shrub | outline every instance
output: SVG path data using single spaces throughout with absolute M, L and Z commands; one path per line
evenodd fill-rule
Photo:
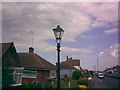
M 85 78 L 87 78 L 91 76 L 89 71 L 87 71 L 84 75 Z
M 69 82 L 70 81 L 70 77 L 69 77 L 65 74 L 63 78 L 60 79 L 63 80 L 65 82 Z
M 22 87 L 23 88 L 42 88 L 41 84 L 39 83 L 33 83 L 30 81 L 24 81 Z
M 65 74 L 64 77 L 67 78 L 68 78 L 67 74 Z
M 90 75 L 93 76 L 93 71 L 90 71 Z
M 70 88 L 79 88 L 79 89 L 81 88 L 77 85 L 79 84 L 75 84 Z
M 76 83 L 79 85 L 84 85 L 88 86 L 89 85 L 89 81 L 85 80 L 80 80 Z
M 44 87 L 44 89 L 48 89 L 48 90 L 52 88 L 52 85 L 48 83 L 46 83 Z
M 69 82 L 69 78 L 67 78 L 64 77 L 60 79 L 63 80 L 65 82 Z
M 77 80 L 81 77 L 82 77 L 82 72 L 77 70 L 73 72 L 72 75 L 72 79 Z

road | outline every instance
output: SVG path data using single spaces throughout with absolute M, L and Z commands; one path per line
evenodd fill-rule
M 92 82 L 90 86 L 92 88 L 118 88 L 118 90 L 120 90 L 120 79 L 113 78 L 105 76 L 103 79 L 99 79 L 98 77 L 94 76 Z

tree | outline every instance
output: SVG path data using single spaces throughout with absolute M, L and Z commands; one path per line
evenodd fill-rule
M 72 77 L 74 80 L 78 80 L 81 76 L 82 78 L 82 72 L 77 70 L 72 73 Z
M 91 76 L 89 71 L 87 71 L 84 76 L 86 78 L 90 77 Z
M 94 72 L 92 70 L 91 72 L 90 70 L 90 74 L 92 77 Z

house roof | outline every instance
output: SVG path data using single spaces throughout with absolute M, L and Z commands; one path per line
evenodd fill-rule
M 34 53 L 18 53 L 18 55 L 20 62 L 21 66 L 25 67 L 26 68 L 32 68 L 37 69 L 35 68 L 42 69 L 52 70 L 50 69 L 55 70 L 56 68 L 56 66 L 52 64 L 40 56 Z
M 0 47 L 2 47 L 2 55 L 6 54 L 4 53 L 9 49 L 7 48 L 11 48 L 10 47 L 13 43 L 14 42 L 10 42 L 8 43 L 0 43 Z
M 74 69 L 76 68 L 67 62 L 62 62 L 60 63 L 61 69 Z
M 10 43 L 0 43 L 0 45 L 2 48 L 2 64 L 3 68 L 5 66 L 17 67 L 20 67 L 20 63 L 18 58 L 16 50 L 13 42 L 8 42 Z
M 80 60 L 78 59 L 67 58 L 67 60 L 63 62 L 61 62 L 61 63 L 60 66 L 61 64 L 61 69 L 77 69 L 73 66 L 80 66 Z M 80 67 L 80 69 L 81 69 L 81 68 Z
M 75 59 L 69 58 L 65 61 L 67 62 L 73 66 L 80 66 L 80 60 L 79 59 Z

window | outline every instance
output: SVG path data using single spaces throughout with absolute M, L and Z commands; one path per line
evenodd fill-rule
M 24 70 L 22 77 L 25 78 L 37 78 L 37 71 L 34 71 Z
M 14 82 L 13 86 L 22 85 L 22 78 L 23 68 L 14 68 L 13 77 Z

